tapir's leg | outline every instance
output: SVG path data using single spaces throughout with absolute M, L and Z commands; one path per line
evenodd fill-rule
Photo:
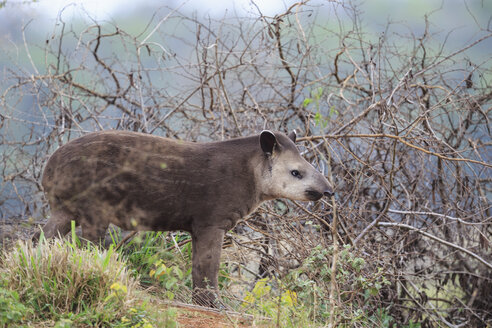
M 109 222 L 103 218 L 99 218 L 91 217 L 85 215 L 80 218 L 80 223 L 82 230 L 82 238 L 95 244 L 95 245 L 99 245 L 103 243 L 106 231 L 109 225 Z
M 71 227 L 71 219 L 70 215 L 61 210 L 52 210 L 51 217 L 47 222 L 42 229 L 45 237 L 48 239 L 51 238 L 56 237 L 59 235 L 63 237 L 70 231 Z M 33 241 L 38 241 L 40 236 L 41 231 L 37 231 L 32 238 Z
M 218 286 L 218 276 L 221 252 L 224 234 L 224 230 L 213 227 L 202 227 L 195 229 L 192 233 L 192 246 L 193 256 L 192 260 L 193 296 L 193 303 L 204 306 L 215 307 L 216 293 Z

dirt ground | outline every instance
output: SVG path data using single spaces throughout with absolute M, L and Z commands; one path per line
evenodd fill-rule
M 249 316 L 243 316 L 227 313 L 219 313 L 212 310 L 193 308 L 188 308 L 184 306 L 180 308 L 177 317 L 178 327 L 191 328 L 208 328 L 212 327 L 221 328 L 238 327 L 236 328 L 257 327 L 262 327 L 264 326 L 255 324 L 253 318 Z
M 39 225 L 44 225 L 40 222 L 38 222 L 23 220 L 14 220 L 0 219 L 0 250 L 3 246 L 7 246 L 13 244 L 16 240 L 20 239 L 25 240 L 30 239 L 36 230 L 37 231 Z

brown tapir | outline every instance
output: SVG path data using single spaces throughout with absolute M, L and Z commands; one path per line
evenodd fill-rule
M 211 291 L 203 291 L 206 287 L 217 289 L 220 256 L 224 234 L 241 219 L 256 209 L 263 201 L 279 198 L 307 201 L 317 201 L 324 195 L 330 195 L 332 190 L 325 177 L 301 157 L 294 143 L 296 138 L 295 132 L 286 135 L 265 130 L 259 135 L 209 143 L 196 143 L 174 140 L 147 134 L 122 131 L 109 131 L 92 133 L 71 141 L 56 150 L 45 167 L 42 183 L 51 208 L 51 216 L 43 229 L 46 238 L 66 234 L 70 229 L 72 220 L 82 227 L 82 237 L 95 243 L 103 236 L 110 222 L 126 230 L 144 230 L 159 231 L 182 230 L 192 234 L 192 273 L 194 289 L 193 302 L 214 306 L 215 294 Z

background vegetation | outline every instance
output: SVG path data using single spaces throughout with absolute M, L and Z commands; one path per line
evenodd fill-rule
M 492 289 L 491 144 L 492 62 L 490 5 L 484 1 L 460 13 L 474 20 L 473 32 L 465 36 L 432 22 L 442 11 L 429 12 L 417 29 L 391 19 L 372 30 L 366 28 L 366 17 L 357 1 L 339 2 L 299 2 L 274 17 L 264 15 L 258 7 L 252 15 L 202 19 L 173 9 L 158 11 L 144 24 L 127 29 L 116 23 L 86 18 L 66 21 L 62 11 L 50 35 L 41 43 L 29 43 L 29 23 L 22 32 L 23 44 L 5 50 L 2 60 L 10 62 L 3 70 L 0 100 L 1 226 L 5 232 L 12 223 L 41 223 L 48 214 L 39 181 L 43 165 L 55 148 L 84 133 L 111 128 L 138 131 L 194 141 L 219 140 L 256 133 L 265 128 L 284 131 L 298 129 L 301 152 L 337 186 L 335 199 L 312 204 L 279 200 L 265 204 L 228 234 L 224 249 L 221 284 L 224 307 L 270 318 L 275 325 L 347 326 L 486 327 L 492 325 Z M 164 291 L 161 296 L 174 300 L 189 301 L 189 242 L 186 235 L 175 233 L 141 235 L 120 249 L 142 284 Z M 18 291 L 0 290 L 1 300 L 26 301 Z M 29 311 L 18 306 L 19 318 Z

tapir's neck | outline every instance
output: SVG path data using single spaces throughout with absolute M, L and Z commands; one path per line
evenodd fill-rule
M 217 154 L 220 163 L 218 170 L 223 170 L 228 181 L 222 180 L 223 187 L 229 195 L 225 195 L 228 202 L 223 205 L 230 208 L 230 210 L 239 214 L 239 216 L 243 217 L 255 210 L 260 204 L 264 200 L 264 196 L 259 188 L 259 179 L 261 179 L 261 171 L 264 165 L 264 156 L 259 143 L 259 136 L 249 136 L 251 137 L 238 138 L 220 142 L 214 142 L 206 144 L 206 148 L 210 153 Z

